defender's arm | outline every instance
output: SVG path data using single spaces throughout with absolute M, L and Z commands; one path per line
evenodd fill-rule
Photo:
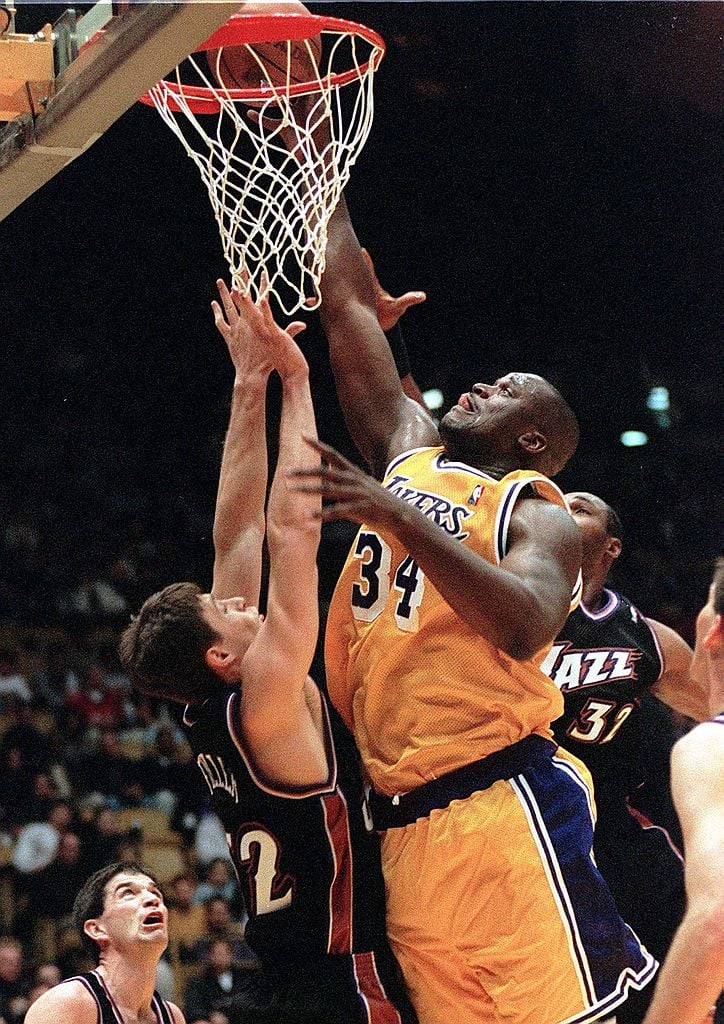
M 699 722 L 705 721 L 709 717 L 708 710 L 709 696 L 690 674 L 693 652 L 684 639 L 670 627 L 653 619 L 645 619 L 654 633 L 661 649 L 664 666 L 662 675 L 652 687 L 651 692 L 662 701 L 675 710 Z
M 260 304 L 265 321 L 264 343 L 282 378 L 282 405 L 278 459 L 267 511 L 267 539 L 270 563 L 269 588 L 266 618 L 243 661 L 242 716 L 244 733 L 267 775 L 275 781 L 299 786 L 325 783 L 329 771 L 321 726 L 321 710 L 318 692 L 307 675 L 314 653 L 318 631 L 318 579 L 316 559 L 322 525 L 314 513 L 320 510 L 320 497 L 300 494 L 288 487 L 288 472 L 309 455 L 302 435 L 317 436 L 307 363 L 289 333 L 275 326 L 267 303 Z
M 266 352 L 256 339 L 257 312 L 249 296 L 229 292 L 223 281 L 217 281 L 221 303 L 212 302 L 216 326 L 227 345 L 235 370 L 230 417 L 221 464 L 213 527 L 214 561 L 212 595 L 217 598 L 244 596 L 249 604 L 258 605 L 261 585 L 262 549 L 265 530 L 264 508 L 267 480 L 267 459 L 265 411 L 268 380 L 273 367 Z

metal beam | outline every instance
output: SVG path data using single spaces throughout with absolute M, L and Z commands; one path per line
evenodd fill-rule
M 0 133 L 0 221 L 33 193 L 89 147 L 152 86 L 176 66 L 241 6 L 240 0 L 233 3 L 176 2 L 172 3 L 151 2 L 132 5 L 110 23 L 104 33 L 87 46 L 57 81 L 57 92 L 49 101 L 46 110 L 34 118 L 26 114 L 9 123 Z

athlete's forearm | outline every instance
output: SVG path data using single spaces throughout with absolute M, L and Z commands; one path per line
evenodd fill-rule
M 720 910 L 718 921 L 706 907 L 701 914 L 690 907 L 669 949 L 666 961 L 659 971 L 654 997 L 643 1024 L 704 1024 L 709 1009 L 716 1002 L 724 982 L 722 967 L 724 960 L 724 947 Z
M 448 535 L 430 520 L 411 507 L 405 506 L 406 513 L 394 531 L 429 580 L 455 612 L 474 630 L 515 659 L 525 660 L 550 642 L 560 625 L 561 614 L 555 610 L 559 602 L 547 599 L 537 582 L 532 582 L 485 560 Z
M 309 446 L 303 441 L 304 435 L 316 438 L 316 426 L 307 373 L 296 373 L 283 380 L 282 409 L 277 466 L 270 494 L 267 515 L 267 540 L 269 549 L 270 569 L 268 613 L 295 624 L 286 641 L 288 653 L 300 662 L 300 670 L 306 675 L 316 642 L 318 627 L 318 580 L 316 558 L 322 526 L 317 515 L 321 505 L 320 495 L 299 492 L 288 485 L 289 472 L 309 460 Z
M 263 518 L 267 479 L 267 458 L 265 420 L 265 398 L 269 372 L 263 372 L 242 380 L 235 381 L 232 395 L 230 417 L 222 455 L 213 528 L 213 541 L 216 554 L 222 554 L 235 546 L 239 533 L 253 519 Z

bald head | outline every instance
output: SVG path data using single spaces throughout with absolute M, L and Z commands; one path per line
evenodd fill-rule
M 575 451 L 579 435 L 577 420 L 569 405 L 554 386 L 538 375 L 512 371 L 491 384 L 476 383 L 441 420 L 439 430 L 448 455 L 497 476 L 518 469 L 528 469 L 551 476 L 562 469 Z
M 575 452 L 578 445 L 580 434 L 579 426 L 576 416 L 568 403 L 557 389 L 545 379 L 536 375 L 528 375 L 536 384 L 538 428 L 546 440 L 546 447 L 538 458 L 534 467 L 548 476 L 554 476 L 562 470 Z

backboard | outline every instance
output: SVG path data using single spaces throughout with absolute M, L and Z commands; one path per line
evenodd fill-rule
M 7 31 L 0 38 L 0 94 L 9 94 L 4 117 L 15 115 L 15 103 L 21 111 L 0 128 L 0 221 L 98 139 L 134 102 L 188 55 L 240 7 L 240 0 L 233 3 L 201 0 L 168 3 L 148 2 L 112 4 L 102 0 L 76 22 L 74 11 L 58 8 L 59 19 L 54 26 L 38 26 L 33 39 Z M 16 83 L 22 82 L 19 100 Z M 3 81 L 12 87 L 2 89 Z

